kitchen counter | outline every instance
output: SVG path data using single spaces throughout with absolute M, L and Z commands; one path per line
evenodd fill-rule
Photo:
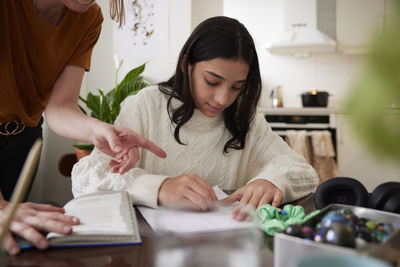
M 318 107 L 312 107 L 302 108 L 303 107 L 294 108 L 296 107 L 286 108 L 258 107 L 257 111 L 266 116 L 266 118 L 272 128 L 276 132 L 283 137 L 285 131 L 291 129 L 299 130 L 300 129 L 308 129 L 312 130 L 323 129 L 336 129 L 336 116 L 337 112 L 334 108 Z
M 339 113 L 336 109 L 323 107 L 305 107 L 307 108 L 300 107 L 296 108 L 294 107 L 288 108 L 282 107 L 284 108 L 261 107 L 258 107 L 257 110 L 259 112 L 270 115 L 323 115 L 329 115 Z
M 330 107 L 281 107 L 283 108 L 275 107 L 277 108 L 269 107 L 257 107 L 257 111 L 263 113 L 263 114 L 274 115 L 326 115 L 339 114 L 348 115 L 348 113 L 342 110 Z M 384 114 L 396 115 L 400 114 L 400 107 L 389 107 L 384 110 Z

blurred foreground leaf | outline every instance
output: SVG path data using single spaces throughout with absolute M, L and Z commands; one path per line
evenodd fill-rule
M 376 36 L 372 45 L 372 52 L 368 57 L 362 70 L 361 75 L 355 85 L 346 104 L 346 109 L 350 114 L 350 121 L 353 128 L 356 133 L 365 144 L 367 148 L 378 156 L 394 159 L 396 161 L 400 162 L 400 26 L 400 5 L 396 5 L 393 13 L 390 17 L 390 23 L 385 28 L 382 33 Z

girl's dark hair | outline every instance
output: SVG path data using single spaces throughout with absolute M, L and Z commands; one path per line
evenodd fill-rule
M 180 139 L 179 132 L 182 126 L 192 117 L 195 107 L 190 88 L 188 69 L 188 65 L 194 66 L 198 62 L 211 60 L 215 58 L 232 59 L 243 59 L 249 66 L 249 72 L 245 83 L 238 97 L 231 106 L 224 110 L 224 121 L 227 128 L 233 136 L 228 140 L 224 146 L 224 153 L 228 153 L 229 148 L 240 150 L 244 148 L 245 144 L 245 139 L 256 111 L 256 107 L 261 93 L 261 80 L 258 59 L 254 43 L 252 38 L 245 26 L 235 19 L 222 16 L 206 19 L 196 27 L 184 45 L 180 53 L 175 73 L 168 81 L 159 84 L 160 91 L 170 96 L 169 97 L 167 108 L 171 120 L 176 126 L 174 133 L 175 139 L 179 144 L 183 144 Z M 179 99 L 183 104 L 176 109 L 171 110 L 171 102 L 172 98 Z

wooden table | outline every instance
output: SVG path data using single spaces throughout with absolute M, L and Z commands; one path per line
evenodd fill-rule
M 24 251 L 16 256 L 11 256 L 7 255 L 5 260 L 6 262 L 5 266 L 27 266 L 76 267 L 126 267 L 130 266 L 141 267 L 153 266 L 155 236 L 153 231 L 137 210 L 138 220 L 142 238 L 142 244 L 138 245 L 116 246 L 95 247 L 81 248 L 65 248 L 49 249 L 42 251 L 34 249 Z M 261 248 L 260 255 L 261 266 L 266 267 L 273 266 L 273 254 L 268 248 Z M 293 204 L 303 206 L 307 215 L 315 209 L 313 199 L 313 195 L 310 195 L 297 201 Z

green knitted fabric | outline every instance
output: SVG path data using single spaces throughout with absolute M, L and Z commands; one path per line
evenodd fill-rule
M 305 214 L 303 207 L 299 205 L 295 206 L 288 204 L 284 206 L 282 210 L 272 206 L 269 204 L 265 204 L 258 209 L 258 214 L 261 220 L 261 229 L 269 235 L 273 236 L 275 232 L 281 230 L 285 229 L 289 225 L 296 224 L 300 224 L 311 217 L 319 213 L 319 210 L 314 211 L 308 215 Z

